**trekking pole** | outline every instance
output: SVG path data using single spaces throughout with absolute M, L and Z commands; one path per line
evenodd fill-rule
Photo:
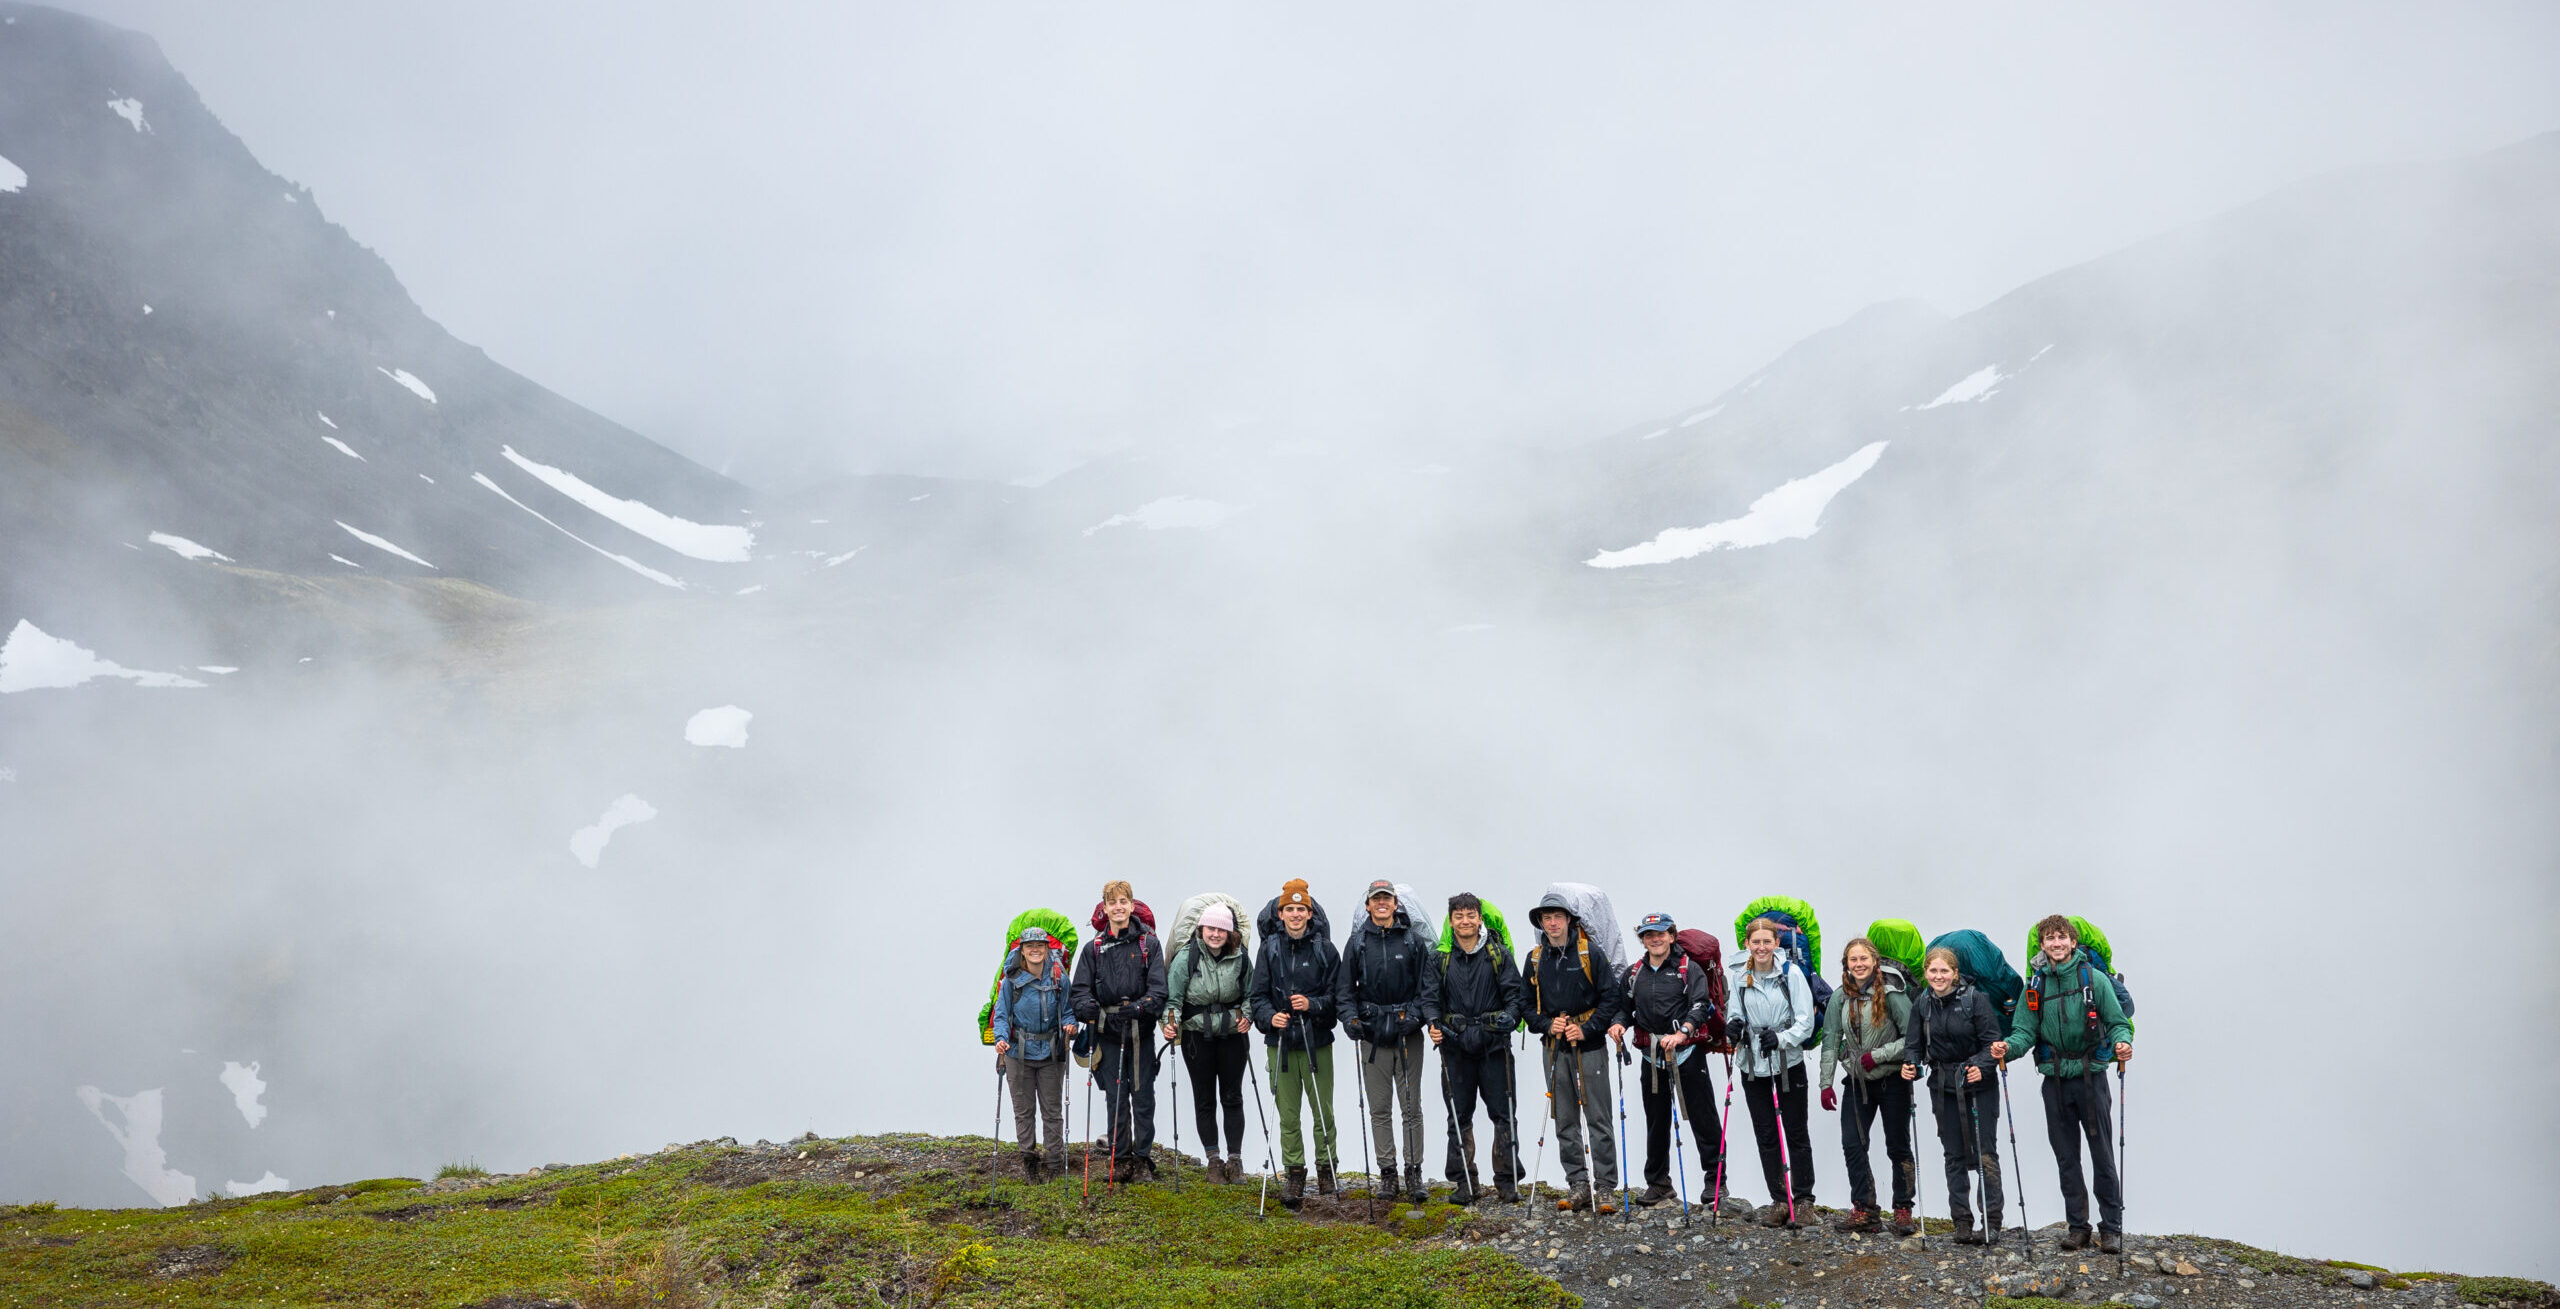
M 1980 1215 L 1987 1229 L 1990 1215 L 1989 1192 L 1991 1181 L 1989 1174 L 1982 1169 L 1982 1158 L 1979 1147 L 1976 1112 L 1974 1108 L 1974 1092 L 1972 1084 L 1959 1081 L 1959 1101 L 1963 1127 L 1962 1136 L 1971 1154 L 1970 1164 L 1980 1179 Z M 1996 1243 L 1989 1239 L 1986 1229 L 1985 1251 L 1987 1257 L 1996 1253 Z
M 1545 1054 L 1543 1060 L 1544 1088 L 1548 1112 L 1547 1118 L 1542 1123 L 1541 1134 L 1533 1157 L 1532 1188 L 1532 1204 L 1540 1198 L 1539 1188 L 1542 1175 L 1543 1154 L 1549 1127 L 1555 1123 L 1556 1116 L 1553 1091 L 1554 1071 L 1554 1043 L 1551 1037 L 1545 1039 Z
M 1120 1106 L 1134 1079 L 1133 1071 L 1128 1065 L 1128 1051 L 1124 1042 L 1119 1049 L 1119 1057 L 1115 1062 L 1119 1085 L 1110 1092 L 1110 1102 L 1106 1106 L 1109 1146 L 1106 1170 L 1106 1200 L 1115 1191 L 1119 1163 L 1118 1146 L 1126 1116 Z
M 1087 1064 L 1083 1099 L 1084 1107 L 1084 1128 L 1083 1179 L 1080 1202 L 1089 1203 L 1090 1195 L 1090 1171 L 1092 1138 L 1090 1120 L 1093 1097 L 1093 1064 Z M 1100 1062 L 1098 1049 L 1095 1053 L 1095 1063 Z
M 1922 1251 L 1926 1251 L 1926 1222 L 1925 1199 L 1921 1184 L 1924 1179 L 1924 1173 L 1919 1164 L 1919 1139 L 1917 1135 L 1917 1114 L 1918 1094 L 1924 1083 L 1916 1076 L 1912 1081 L 1913 1094 L 1910 1099 L 1909 1114 L 1913 1180 L 1914 1203 L 1917 1214 L 1917 1235 Z M 1912 1066 L 1916 1071 L 1918 1064 L 1913 1062 Z M 1923 1046 L 1921 1053 L 1926 1054 Z
M 1374 1044 L 1363 1039 L 1354 1038 L 1368 1048 L 1354 1081 L 1358 1100 L 1359 1124 L 1362 1128 L 1364 1171 L 1368 1174 L 1367 1209 L 1369 1221 L 1374 1224 L 1377 1180 L 1374 1170 L 1370 1138 L 1374 1125 L 1370 1120 L 1365 1105 L 1365 1074 L 1369 1065 L 1374 1062 Z
M 2005 1059 L 1999 1066 L 2002 1107 L 2008 1119 L 2007 1126 L 2013 1167 L 2023 1172 L 2023 1158 L 2016 1139 L 2014 1103 L 2010 1095 Z M 2025 1212 L 2023 1177 L 2018 1173 L 2013 1173 L 2010 1180 L 2015 1191 L 2021 1217 L 2023 1237 L 2027 1256 L 2031 1261 L 2034 1256 L 2031 1219 Z
M 1670 1078 L 1671 1155 L 1675 1179 L 1680 1195 L 1684 1223 L 1689 1219 L 1690 1210 L 1685 1187 L 1685 1159 L 1680 1128 L 1681 1106 L 1684 1090 L 1676 1057 L 1663 1064 Z M 1648 1062 L 1648 1076 L 1652 1069 Z
M 1779 1087 L 1788 1070 L 1781 1055 L 1778 1075 L 1771 1079 L 1771 1092 L 1776 1131 L 1781 1149 L 1782 1171 L 1784 1175 L 1790 1227 L 1798 1223 L 1794 1192 L 1795 1188 L 1792 1172 L 1791 1156 Z
M 2119 1125 L 2118 1151 L 2116 1160 L 2119 1218 L 2119 1277 L 2124 1276 L 2126 1257 L 2122 1217 L 2124 1192 L 2127 1104 L 2125 1092 L 2126 1062 L 2118 1058 L 2116 1066 L 2118 1084 L 2117 1101 Z
M 1720 1225 L 1722 1216 L 1722 1184 L 1729 1168 L 1730 1122 L 1734 1096 L 1735 1078 L 1730 1051 L 1724 1057 L 1726 1076 L 1725 1094 L 1721 1114 L 1718 1160 L 1713 1192 L 1710 1200 L 1711 1222 Z
M 1005 1084 L 1004 1056 L 998 1055 L 996 1069 L 997 1079 L 994 1122 L 991 1126 L 990 1181 L 994 1179 L 1000 1156 L 1002 1112 Z
M 1317 1081 L 1316 1051 L 1312 1039 L 1312 1029 L 1302 1021 L 1309 1014 L 1298 1014 L 1291 1025 L 1300 1029 L 1308 1064 L 1307 1075 L 1309 1098 L 1313 1105 L 1321 1137 L 1318 1163 L 1321 1168 L 1331 1168 L 1338 1164 L 1338 1131 L 1329 1111 L 1327 1098 L 1321 1094 Z
M 1274 1165 L 1269 1120 L 1263 1106 L 1262 1092 L 1259 1086 L 1258 1073 L 1252 1063 L 1248 1044 L 1246 1064 L 1252 1088 L 1257 1116 L 1265 1142 L 1266 1164 L 1261 1183 L 1261 1190 L 1257 1213 L 1258 1218 L 1267 1218 L 1267 1204 L 1268 1188 Z
M 1516 1030 L 1505 1036 L 1502 1047 L 1505 1065 L 1506 1107 L 1506 1122 L 1509 1128 L 1509 1156 L 1504 1165 L 1504 1175 L 1513 1187 L 1515 1196 L 1518 1178 L 1516 1157 L 1518 1132 L 1516 1111 L 1517 1097 L 1515 1055 Z
M 1632 1223 L 1632 1214 L 1626 1108 L 1624 1102 L 1622 1068 L 1630 1063 L 1631 1057 L 1623 1043 L 1616 1046 L 1616 1060 L 1611 1066 L 1611 1074 L 1619 1121 L 1619 1134 L 1618 1169 L 1620 1176 L 1622 1202 L 1620 1211 L 1623 1223 Z
M 1174 1135 L 1176 1151 L 1172 1161 L 1173 1177 L 1173 1188 L 1177 1193 L 1180 1189 L 1179 1176 L 1183 1157 L 1180 1145 L 1180 1123 L 1182 1115 L 1181 1097 L 1179 1088 L 1180 1058 L 1179 1026 L 1175 1037 L 1168 1045 L 1172 1081 L 1171 1096 L 1175 1101 Z M 1195 1085 L 1195 1099 L 1200 1089 Z
M 1464 1149 L 1462 1173 L 1472 1191 L 1478 1187 L 1478 1177 L 1474 1162 L 1470 1126 L 1467 1132 L 1461 1133 L 1461 1124 L 1456 1112 L 1448 1065 L 1448 1053 L 1445 1045 L 1448 1035 L 1444 1023 L 1442 1055 L 1440 1062 L 1444 1109 L 1448 1116 L 1452 1147 Z

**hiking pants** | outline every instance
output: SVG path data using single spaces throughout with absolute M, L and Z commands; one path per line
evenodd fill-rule
M 1784 1068 L 1777 1076 L 1766 1078 L 1743 1076 L 1742 1093 L 1748 1104 L 1771 1204 L 1785 1206 L 1789 1198 L 1789 1164 L 1792 1168 L 1792 1196 L 1799 1211 L 1808 1210 L 1814 1201 L 1815 1176 L 1807 1117 L 1807 1076 L 1801 1064 Z M 1779 1133 L 1785 1132 L 1783 1151 Z
M 1140 1024 L 1134 1041 L 1106 1038 L 1099 1042 L 1095 1064 L 1097 1091 L 1102 1094 L 1110 1127 L 1111 1156 L 1114 1161 L 1150 1159 L 1155 1132 L 1155 1084 L 1160 1068 L 1160 1054 L 1156 1047 L 1153 1027 Z
M 2004 1210 L 2000 1163 L 1997 1152 L 1999 1092 L 1988 1073 L 1984 1081 L 1961 1090 L 1932 1086 L 1932 1109 L 1944 1155 L 1950 1215 L 1960 1227 L 1971 1223 L 1973 1172 L 1978 1168 L 1982 1177 L 1985 1224 L 1998 1219 Z M 1961 1101 L 1971 1100 L 1971 1114 L 1966 1113 Z
M 1302 1101 L 1313 1108 L 1316 1161 L 1321 1167 L 1334 1167 L 1338 1163 L 1334 1091 L 1333 1046 L 1316 1046 L 1311 1064 L 1307 1045 L 1291 1034 L 1280 1046 L 1265 1048 L 1280 1128 L 1282 1164 L 1290 1168 L 1306 1167 L 1308 1158 L 1301 1132 Z
M 1209 1038 L 1197 1032 L 1184 1032 L 1180 1048 L 1186 1071 L 1191 1079 L 1192 1106 L 1203 1151 L 1214 1159 L 1218 1153 L 1218 1109 L 1224 1107 L 1226 1120 L 1225 1141 L 1227 1155 L 1240 1156 L 1245 1129 L 1243 1094 L 1249 1038 L 1245 1034 L 1230 1032 Z
M 1897 1075 L 1871 1080 L 1852 1075 L 1845 1082 L 1841 1120 L 1843 1152 L 1852 1189 L 1852 1209 L 1878 1213 L 1878 1195 L 1869 1159 L 1872 1126 L 1881 1118 L 1889 1162 L 1893 1169 L 1893 1205 L 1898 1210 L 1913 1206 L 1916 1181 L 1916 1164 L 1911 1137 L 1912 1086 Z
M 1498 1185 L 1507 1168 L 1514 1179 L 1521 1175 L 1513 1132 L 1513 1084 L 1510 1051 L 1506 1045 L 1473 1055 L 1461 1052 L 1454 1035 L 1438 1047 L 1451 1113 L 1447 1138 L 1445 1175 L 1453 1184 L 1467 1179 L 1475 1151 L 1474 1113 L 1480 1097 L 1492 1128 L 1491 1172 L 1477 1176 L 1487 1188 Z
M 1018 1145 L 1026 1153 L 1036 1152 L 1039 1142 L 1034 1133 L 1036 1112 L 1039 1125 L 1045 1129 L 1048 1165 L 1063 1172 L 1067 1159 L 1063 1094 L 1069 1063 L 1063 1052 L 1063 1043 L 1052 1043 L 1062 1053 L 1051 1059 L 1032 1063 L 1010 1052 L 1005 1058 L 1007 1089 L 1012 1099 L 1014 1122 Z
M 1560 1042 L 1551 1042 L 1548 1066 L 1548 1093 L 1558 1139 L 1558 1154 L 1569 1192 L 1611 1190 L 1618 1188 L 1618 1162 L 1610 1120 L 1611 1091 L 1607 1049 L 1603 1046 L 1578 1054 Z M 1596 1185 L 1585 1165 L 1585 1128 L 1588 1124 L 1592 1157 L 1597 1166 Z
M 1418 1031 L 1396 1041 L 1359 1043 L 1361 1071 L 1374 1143 L 1378 1154 L 1379 1178 L 1397 1178 L 1399 1157 L 1418 1175 L 1423 1159 L 1423 1111 L 1420 1098 L 1426 1036 Z M 1391 1094 L 1401 1103 L 1404 1151 L 1399 1156 Z
M 2109 1139 L 2113 1109 L 2111 1093 L 2103 1070 L 2072 1078 L 2043 1078 L 2042 1092 L 2049 1139 L 2059 1166 L 2060 1184 L 2069 1228 L 2083 1232 L 2089 1228 L 2088 1193 L 2081 1161 L 2081 1140 L 2085 1137 L 2094 1173 L 2095 1190 L 2100 1209 L 2100 1226 L 2105 1232 L 2121 1233 L 2122 1201 L 2118 1172 Z
M 1707 1055 L 1701 1050 L 1676 1064 L 1666 1065 L 1640 1058 L 1635 1069 L 1641 1089 L 1647 1136 L 1644 1176 L 1649 1187 L 1672 1185 L 1672 1113 L 1676 1088 L 1678 1117 L 1697 1147 L 1701 1165 L 1702 1188 L 1712 1184 L 1722 1147 L 1714 1131 L 1700 1131 L 1697 1110 L 1702 1106 L 1710 1120 L 1716 1113 L 1716 1098 L 1707 1068 Z

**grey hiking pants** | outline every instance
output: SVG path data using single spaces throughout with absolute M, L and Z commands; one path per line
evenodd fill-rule
M 1618 1162 L 1611 1117 L 1612 1094 L 1606 1045 L 1577 1054 L 1560 1042 L 1551 1041 L 1547 1057 L 1550 1109 L 1557 1129 L 1559 1158 L 1570 1191 L 1618 1189 Z M 1589 1128 L 1591 1154 L 1598 1167 L 1595 1186 L 1585 1163 L 1585 1123 Z
M 1420 1098 L 1426 1036 L 1419 1030 L 1395 1042 L 1359 1042 L 1362 1076 L 1380 1178 L 1392 1179 L 1399 1176 L 1399 1160 L 1418 1174 L 1423 1162 L 1423 1111 Z M 1399 1155 L 1391 1095 L 1402 1104 L 1403 1150 Z
M 1012 1100 L 1015 1131 L 1019 1147 L 1028 1154 L 1039 1147 L 1034 1135 L 1035 1109 L 1045 1134 L 1047 1149 L 1046 1163 L 1063 1171 L 1067 1158 L 1063 1096 L 1068 1060 L 1062 1056 L 1032 1063 L 1010 1053 L 1005 1059 L 1007 1090 Z

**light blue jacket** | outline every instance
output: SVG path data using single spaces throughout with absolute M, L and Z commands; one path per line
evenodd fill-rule
M 1819 1018 L 1806 977 L 1782 952 L 1776 973 L 1752 973 L 1747 952 L 1728 964 L 1728 1004 L 1732 1017 L 1728 1028 L 1738 1068 L 1747 1076 L 1769 1078 L 1804 1062 L 1803 1041 L 1810 1036 Z M 1754 1032 L 1777 1031 L 1779 1048 L 1774 1054 L 1762 1054 Z
M 1044 978 L 1034 978 L 1023 969 L 1018 954 L 1008 959 L 992 1014 L 992 1026 L 997 1039 L 1011 1043 L 1010 1056 L 1037 1064 L 1060 1056 L 1063 1052 L 1059 1039 L 1062 1023 L 1073 1020 L 1068 1005 L 1068 977 L 1063 959 L 1052 949 Z

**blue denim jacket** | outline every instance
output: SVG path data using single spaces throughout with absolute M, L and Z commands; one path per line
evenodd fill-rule
M 1011 1043 L 1011 1054 L 1028 1062 L 1043 1062 L 1063 1055 L 1060 1025 L 1071 1017 L 1067 1004 L 1068 978 L 1063 960 L 1053 950 L 1044 978 L 1034 978 L 1023 970 L 1018 954 L 1009 958 L 991 1018 L 997 1040 Z

